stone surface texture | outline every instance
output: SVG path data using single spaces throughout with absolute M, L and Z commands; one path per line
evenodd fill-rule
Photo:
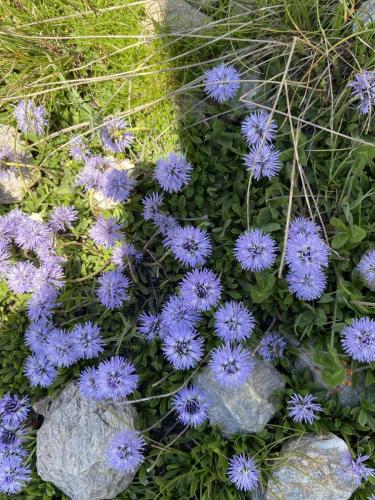
M 233 434 L 252 433 L 260 432 L 274 415 L 278 408 L 278 401 L 274 394 L 275 390 L 281 389 L 286 385 L 280 374 L 272 365 L 256 360 L 255 368 L 246 383 L 237 388 L 227 388 L 215 382 L 208 367 L 204 368 L 201 373 L 197 375 L 195 382 L 206 394 L 210 405 L 209 418 L 212 425 L 219 425 L 224 435 L 229 436 Z
M 355 484 L 349 479 L 345 469 L 343 458 L 349 451 L 345 441 L 333 434 L 318 435 L 314 434 L 307 434 L 300 438 L 291 439 L 284 444 L 273 469 L 271 478 L 268 482 L 266 500 L 348 500 L 356 489 Z
M 210 23 L 211 19 L 200 10 L 192 6 L 183 0 L 147 0 L 145 3 L 145 9 L 146 17 L 150 22 L 159 26 L 163 29 L 174 32 L 186 32 L 193 29 L 198 29 Z
M 362 25 L 366 26 L 370 23 L 375 22 L 375 0 L 366 0 L 361 4 L 355 14 L 353 27 L 355 31 L 356 30 L 360 29 Z M 361 22 L 355 22 L 359 20 Z
M 123 405 L 107 401 L 97 402 L 85 400 L 81 395 L 78 386 L 74 383 L 69 383 L 60 394 L 49 406 L 42 404 L 42 411 L 47 411 L 44 422 L 37 433 L 37 471 L 41 478 L 54 484 L 73 500 L 89 500 L 112 499 L 125 490 L 133 479 L 134 474 L 121 474 L 109 468 L 105 460 L 105 454 L 109 442 L 117 432 L 134 428 L 135 410 L 129 405 Z
M 8 147 L 17 154 L 22 154 L 22 160 L 16 165 L 12 166 L 0 165 L 0 204 L 8 204 L 20 202 L 24 197 L 26 193 L 40 178 L 40 171 L 27 165 L 31 164 L 32 159 L 32 155 L 24 152 L 25 144 L 21 139 L 17 131 L 14 127 L 6 125 L 0 125 L 0 151 L 4 145 Z

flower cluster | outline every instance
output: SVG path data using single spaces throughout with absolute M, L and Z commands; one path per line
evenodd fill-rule
M 234 97 L 237 93 L 240 87 L 240 74 L 233 65 L 226 65 L 222 63 L 212 68 L 205 71 L 204 76 L 204 89 L 207 95 L 212 99 L 220 103 L 226 102 Z
M 178 419 L 182 424 L 195 427 L 207 421 L 209 405 L 204 394 L 200 388 L 196 386 L 190 386 L 182 389 L 172 398 L 172 405 L 178 416 Z
M 278 334 L 273 332 L 268 334 L 264 335 L 259 344 L 259 354 L 265 361 L 269 362 L 273 362 L 278 359 L 283 357 L 286 345 L 285 339 Z
M 139 432 L 132 430 L 126 430 L 128 431 L 123 431 L 115 435 L 112 439 L 107 449 L 107 462 L 111 468 L 119 472 L 127 474 L 136 472 L 144 460 L 144 455 L 143 451 L 145 447 L 145 441 Z
M 293 419 L 296 423 L 304 422 L 312 424 L 317 417 L 316 412 L 322 411 L 321 405 L 315 402 L 317 398 L 310 394 L 303 396 L 297 394 L 293 394 L 290 398 L 288 402 L 288 408 L 289 414 Z
M 301 217 L 294 220 L 291 224 L 287 243 L 286 254 L 286 261 L 289 266 L 289 272 L 286 279 L 288 283 L 289 291 L 295 295 L 298 299 L 308 301 L 318 299 L 323 294 L 326 287 L 326 277 L 324 269 L 328 266 L 329 253 L 329 249 L 327 245 L 322 239 L 319 232 L 319 228 L 311 221 Z
M 365 114 L 369 114 L 372 112 L 375 105 L 375 72 L 366 70 L 356 75 L 354 80 L 348 83 L 348 87 L 352 88 L 352 92 L 359 100 L 358 109 L 361 113 Z
M 228 470 L 227 474 L 230 481 L 235 485 L 238 490 L 246 492 L 250 492 L 256 489 L 259 484 L 260 473 L 253 458 L 243 453 L 232 457 L 229 462 Z
M 42 106 L 38 106 L 30 100 L 21 100 L 18 104 L 14 111 L 14 116 L 17 122 L 19 129 L 25 134 L 29 133 L 33 133 L 39 136 L 43 134 L 44 129 L 48 122 L 46 118 L 47 110 Z
M 357 268 L 362 278 L 366 285 L 370 290 L 375 291 L 375 250 L 370 250 L 362 256 L 358 264 Z
M 31 470 L 26 464 L 27 451 L 23 448 L 23 441 L 27 433 L 24 424 L 28 416 L 30 410 L 28 396 L 22 397 L 16 394 L 6 394 L 0 401 L 0 492 L 9 495 L 17 494 L 21 491 L 25 483 L 30 480 Z
M 256 272 L 263 271 L 270 268 L 275 263 L 277 247 L 276 242 L 265 232 L 259 229 L 252 229 L 246 231 L 237 238 L 233 252 L 242 269 Z
M 364 462 L 365 462 L 370 458 L 366 455 L 360 455 L 354 460 L 349 452 L 345 452 L 343 459 L 343 461 L 345 472 L 345 476 L 351 481 L 358 487 L 361 484 L 362 480 L 367 481 L 368 477 L 375 476 L 375 469 L 366 466 Z
M 361 362 L 375 362 L 375 321 L 367 317 L 357 319 L 354 319 L 350 325 L 345 326 L 342 332 L 342 344 L 344 351 L 354 359 Z

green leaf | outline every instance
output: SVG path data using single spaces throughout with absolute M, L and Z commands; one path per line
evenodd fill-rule
M 347 242 L 349 239 L 349 234 L 347 233 L 339 233 L 335 235 L 331 242 L 332 247 L 335 249 L 339 249 L 343 247 Z
M 357 225 L 353 225 L 352 229 L 351 227 L 350 238 L 350 242 L 355 243 L 357 243 L 361 241 L 366 237 L 367 233 L 364 229 Z

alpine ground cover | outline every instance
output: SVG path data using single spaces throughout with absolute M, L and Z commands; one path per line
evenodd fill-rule
M 65 228 L 68 232 L 56 238 L 56 253 L 67 258 L 64 265 L 65 283 L 52 319 L 59 328 L 76 331 L 79 323 L 92 322 L 100 328 L 104 343 L 98 346 L 99 362 L 87 362 L 84 355 L 74 364 L 58 360 L 60 367 L 49 390 L 32 387 L 24 374 L 24 363 L 30 353 L 24 338 L 30 321 L 26 313 L 29 297 L 15 280 L 1 282 L 1 392 L 27 394 L 34 400 L 47 393 L 55 395 L 73 378 L 89 384 L 89 370 L 112 363 L 128 369 L 126 358 L 135 368 L 139 384 L 119 391 L 120 396 L 132 391 L 132 399 L 152 398 L 138 403 L 140 431 L 144 431 L 146 459 L 128 490 L 120 498 L 246 498 L 227 479 L 238 485 L 265 483 L 273 457 L 287 437 L 328 430 L 343 437 L 350 447 L 359 480 L 370 475 L 361 469 L 361 456 L 374 457 L 374 393 L 373 356 L 356 343 L 354 318 L 366 323 L 370 343 L 373 336 L 371 319 L 375 299 L 356 268 L 374 242 L 373 176 L 375 155 L 371 102 L 361 90 L 363 70 L 373 71 L 372 26 L 353 32 L 351 4 L 330 2 L 259 2 L 251 15 L 242 15 L 225 1 L 205 6 L 214 26 L 197 32 L 175 35 L 141 38 L 143 6 L 132 1 L 124 15 L 121 3 L 96 2 L 82 11 L 81 2 L 66 5 L 22 2 L 3 4 L 2 63 L 4 70 L 1 122 L 14 124 L 13 111 L 21 98 L 32 98 L 48 110 L 48 136 L 29 135 L 27 139 L 43 178 L 19 206 L 27 214 L 36 213 L 60 228 L 55 206 L 75 206 L 79 217 Z M 180 371 L 207 361 L 225 382 L 235 384 L 251 370 L 250 350 L 258 350 L 263 357 L 275 360 L 287 383 L 279 413 L 259 434 L 224 438 L 216 428 L 187 420 L 184 385 L 194 371 Z M 143 257 L 130 262 L 117 251 L 129 278 L 113 267 L 112 242 L 96 226 L 102 216 L 91 196 L 75 184 L 83 164 L 69 154 L 69 143 L 78 133 L 97 156 L 105 144 L 117 157 L 135 160 L 137 184 L 126 202 L 103 214 L 122 226 L 117 233 Z M 295 221 L 299 216 L 314 220 L 310 245 L 318 246 L 318 292 L 304 289 L 288 276 L 307 263 L 299 264 L 294 252 Z M 233 66 L 243 82 L 256 80 L 256 98 L 236 88 L 228 94 L 208 92 L 204 72 L 222 63 Z M 184 319 L 200 331 L 163 339 L 163 323 L 173 315 L 173 297 L 181 283 L 181 297 L 193 303 Z M 98 130 L 111 115 L 126 117 L 135 140 L 122 154 Z M 313 383 L 309 374 L 298 375 L 292 362 L 299 352 L 291 338 L 309 344 L 329 391 Z M 364 376 L 367 391 L 355 407 L 340 407 L 334 388 L 343 383 L 358 385 Z M 244 103 L 253 99 L 273 126 L 261 145 L 250 131 L 249 117 L 261 124 Z M 32 478 L 19 498 L 59 498 L 62 494 L 40 480 L 32 466 Z M 241 327 L 243 346 L 222 346 L 222 340 L 232 340 L 236 330 L 220 323 L 220 307 L 238 316 L 248 328 Z M 250 261 L 241 251 L 241 242 L 251 237 L 266 238 L 267 255 Z M 193 168 L 182 168 L 184 178 L 172 183 L 165 164 L 171 151 L 181 154 Z M 101 280 L 122 279 L 124 294 L 118 303 L 108 302 L 108 293 L 100 294 Z M 189 258 L 181 249 L 188 230 L 204 243 L 201 253 Z M 208 277 L 215 290 L 204 303 L 199 295 L 192 296 L 192 281 Z M 242 369 L 235 380 L 219 369 L 224 360 L 238 356 Z M 270 169 L 255 168 L 259 150 L 278 154 Z M 33 465 L 36 430 L 41 422 L 32 414 L 27 443 Z M 168 242 L 152 223 L 153 218 L 163 234 L 172 222 L 171 215 L 184 228 Z M 266 334 L 282 336 L 276 355 L 266 350 Z M 373 477 L 355 493 L 354 498 L 366 498 L 373 493 Z M 191 343 L 193 356 L 176 357 L 176 345 Z M 248 461 L 249 478 L 237 474 L 242 462 Z M 122 436 L 143 446 L 140 436 Z M 197 264 L 206 266 L 203 270 L 189 268 Z M 21 262 L 24 248 L 15 257 Z M 206 310 L 218 305 L 215 313 Z

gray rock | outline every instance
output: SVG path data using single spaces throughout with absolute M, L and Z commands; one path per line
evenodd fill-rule
M 349 478 L 345 466 L 345 456 L 350 453 L 346 444 L 341 438 L 330 433 L 325 435 L 307 434 L 300 438 L 291 439 L 284 444 L 272 471 L 272 475 L 267 486 L 266 500 L 345 500 L 349 499 L 357 487 Z
M 215 382 L 208 367 L 204 368 L 196 378 L 196 384 L 205 392 L 210 403 L 209 418 L 212 425 L 219 425 L 224 435 L 260 432 L 274 415 L 278 408 L 278 402 L 273 393 L 276 389 L 281 389 L 286 385 L 279 372 L 271 365 L 256 359 L 255 368 L 246 383 L 237 388 L 227 388 Z
M 117 432 L 134 428 L 135 410 L 129 405 L 114 404 L 108 401 L 99 402 L 89 401 L 84 399 L 75 383 L 70 383 L 51 404 L 41 427 L 37 433 L 37 471 L 43 480 L 51 482 L 67 495 L 74 500 L 91 500 L 110 499 L 124 491 L 134 478 L 134 474 L 121 474 L 109 468 L 106 463 L 105 454 L 109 442 Z
M 211 23 L 211 19 L 198 9 L 193 7 L 188 3 L 183 0 L 147 0 L 144 5 L 147 20 L 161 28 L 174 32 L 185 32 L 194 29 L 198 29 Z
M 4 147 L 8 149 L 13 158 L 14 165 L 10 166 L 0 164 L 0 204 L 9 204 L 19 202 L 23 199 L 27 191 L 39 180 L 40 176 L 39 170 L 31 166 L 32 156 L 24 151 L 25 143 L 21 140 L 17 130 L 13 127 L 6 125 L 0 125 L 0 150 Z M 14 160 L 16 156 L 18 160 Z
M 354 19 L 353 28 L 354 31 L 360 30 L 362 26 L 366 26 L 371 23 L 375 21 L 375 0 L 367 0 L 362 3 L 356 12 Z

